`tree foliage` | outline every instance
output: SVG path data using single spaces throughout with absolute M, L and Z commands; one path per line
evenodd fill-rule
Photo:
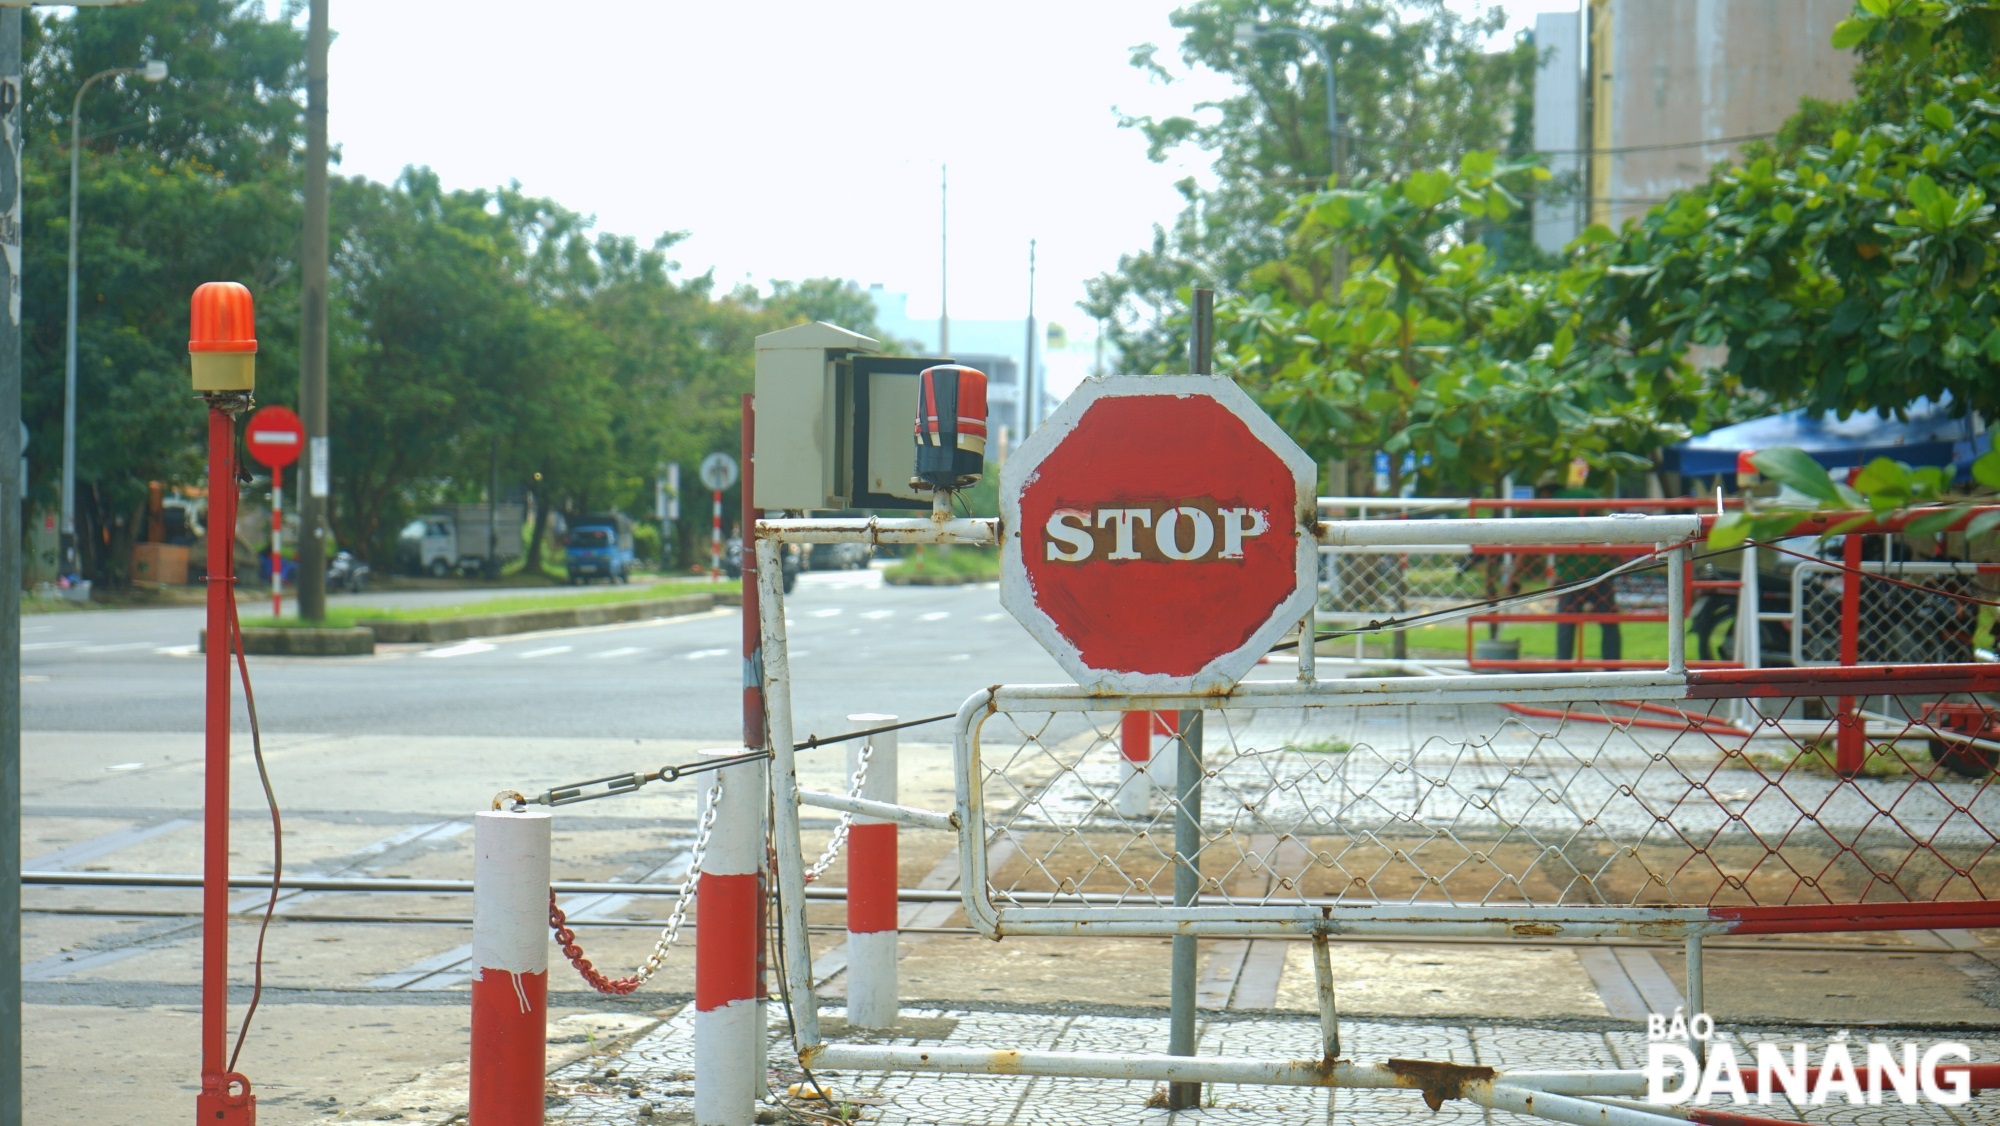
M 1794 150 L 1769 150 L 1648 212 L 1612 248 L 1598 316 L 1622 320 L 1644 345 L 1678 352 L 1691 344 L 1726 345 L 1728 370 L 1745 386 L 1782 400 L 1840 412 L 1899 410 L 1916 398 L 1949 396 L 1960 411 L 2000 412 L 2000 279 L 1992 185 L 2000 180 L 2000 66 L 1992 49 L 2000 17 L 1993 4 L 1903 0 L 1863 0 L 1854 17 L 1838 26 L 1834 42 L 1863 51 L 1857 99 L 1821 120 Z
M 400 525 L 435 501 L 530 494 L 544 518 L 553 511 L 650 510 L 652 480 L 661 466 L 739 447 L 740 396 L 752 388 L 754 337 L 805 319 L 829 319 L 873 333 L 873 305 L 855 284 L 819 278 L 718 295 L 709 276 L 683 277 L 670 254 L 678 233 L 647 242 L 595 231 L 589 218 L 515 188 L 447 189 L 429 169 L 410 168 L 392 184 L 338 177 L 332 182 L 329 285 L 333 533 L 340 543 L 384 563 Z M 149 4 L 28 20 L 24 416 L 31 426 L 33 504 L 54 507 L 61 454 L 69 109 L 79 81 L 103 69 L 163 58 L 173 77 L 157 87 L 126 77 L 101 81 L 87 96 L 82 164 L 77 472 L 84 571 L 101 580 L 122 578 L 149 479 L 192 486 L 202 480 L 203 414 L 187 388 L 187 297 L 200 282 L 228 278 L 249 284 L 259 305 L 259 402 L 296 405 L 304 34 L 292 21 L 267 19 L 260 1 L 150 0 Z
M 1177 327 L 1191 282 L 1239 292 L 1255 268 L 1287 255 L 1282 219 L 1299 194 L 1326 185 L 1332 160 L 1320 55 L 1290 35 L 1263 35 L 1246 47 L 1235 40 L 1238 25 L 1255 22 L 1300 29 L 1325 43 L 1335 60 L 1338 110 L 1348 139 L 1347 177 L 1379 180 L 1452 162 L 1470 149 L 1523 149 L 1535 53 L 1525 40 L 1493 53 L 1484 44 L 1505 22 L 1498 8 L 1466 18 L 1440 0 L 1355 0 L 1327 6 L 1301 0 L 1197 0 L 1171 17 L 1183 34 L 1178 53 L 1181 67 L 1214 71 L 1234 80 L 1236 91 L 1185 116 L 1126 118 L 1122 124 L 1142 131 L 1154 160 L 1185 144 L 1206 152 L 1212 161 L 1213 182 L 1191 178 L 1178 185 L 1186 204 L 1172 224 L 1156 228 L 1151 246 L 1122 257 L 1116 269 L 1089 282 L 1086 310 L 1101 321 L 1128 372 L 1182 368 Z M 1328 260 L 1296 259 L 1301 305 L 1323 297 L 1331 276 Z M 1131 63 L 1163 83 L 1176 78 L 1157 45 L 1136 47 Z M 1505 249 L 1514 255 L 1525 242 L 1517 235 Z
M 1483 224 L 1507 221 L 1547 173 L 1529 163 L 1501 163 L 1492 152 L 1478 151 L 1453 164 L 1306 195 L 1290 214 L 1288 256 L 1251 271 L 1248 294 L 1225 301 L 1218 312 L 1227 368 L 1260 394 L 1276 419 L 1322 463 L 1347 460 L 1350 479 L 1330 483 L 1337 491 L 1368 491 L 1367 463 L 1376 451 L 1389 452 L 1392 491 L 1400 487 L 1407 462 L 1429 492 L 1488 494 L 1508 475 L 1530 483 L 1579 457 L 1605 472 L 1647 468 L 1652 451 L 1707 424 L 1712 405 L 1699 378 L 1675 352 L 1629 346 L 1620 325 L 1590 316 L 1590 296 L 1602 283 L 1602 258 L 1586 252 L 1560 270 L 1505 269 L 1488 244 L 1467 238 Z M 1338 299 L 1298 285 L 1298 261 L 1325 260 L 1336 245 L 1346 249 L 1355 269 Z

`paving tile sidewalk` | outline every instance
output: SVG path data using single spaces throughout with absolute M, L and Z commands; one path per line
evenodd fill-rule
M 1156 1084 L 1067 1078 L 822 1072 L 815 1076 L 839 1097 L 856 1101 L 863 1121 L 892 1126 L 993 1126 L 1202 1123 L 1231 1124 L 1438 1121 L 1497 1126 L 1542 1122 L 1456 1100 L 1432 1113 L 1417 1091 L 1338 1091 L 1234 1085 L 1212 1085 L 1201 1110 L 1175 1115 L 1147 1106 Z M 1645 1062 L 1645 1040 L 1641 1030 L 1571 1021 L 1561 1028 L 1487 1024 L 1349 1021 L 1342 1023 L 1343 1043 L 1351 1057 L 1364 1060 L 1401 1057 L 1520 1069 L 1637 1068 Z M 577 1062 L 552 1074 L 548 1126 L 642 1126 L 693 1121 L 693 1014 L 690 1006 L 612 1058 L 599 1056 Z M 1006 1011 L 954 1008 L 905 1010 L 906 1033 L 884 1043 L 1083 1051 L 1155 1051 L 1167 1041 L 1166 1017 Z M 1308 1057 L 1317 1051 L 1318 1022 L 1302 1015 L 1226 1015 L 1207 1018 L 1200 1030 L 1199 1053 L 1283 1058 Z M 1845 1126 L 2000 1124 L 2000 1091 L 1981 1094 L 1962 1107 L 1916 1106 L 1793 1108 L 1782 1105 L 1740 1108 L 1763 1117 Z M 1983 1034 L 1868 1029 L 1855 1038 L 1899 1042 L 1953 1039 L 1967 1043 L 1977 1061 L 2000 1061 L 2000 1030 Z M 800 1079 L 778 1010 L 770 1054 L 775 1089 Z M 1823 1044 L 1839 1029 L 1731 1029 L 1733 1038 Z M 760 1121 L 807 1121 L 761 1103 Z M 844 1011 L 828 1006 L 821 1019 L 835 1029 Z

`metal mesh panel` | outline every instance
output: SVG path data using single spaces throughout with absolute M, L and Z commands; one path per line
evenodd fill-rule
M 1973 660 L 1978 607 L 1957 595 L 1993 596 L 1991 576 L 1980 575 L 1972 565 L 1921 563 L 1869 564 L 1864 564 L 1857 623 L 1859 663 L 1914 663 L 1963 662 Z M 1796 659 L 1803 664 L 1836 664 L 1840 659 L 1844 577 L 1837 563 L 1800 563 L 1794 576 Z M 1918 589 L 1888 581 L 1884 577 L 1926 588 Z
M 1381 549 L 1322 549 L 1318 613 L 1323 622 L 1359 624 L 1387 616 L 1448 610 L 1484 599 L 1547 587 L 1556 580 L 1549 555 L 1532 553 L 1404 552 Z M 1640 572 L 1621 575 L 1609 581 L 1616 605 L 1621 611 L 1662 610 L 1667 605 L 1666 582 L 1663 572 Z M 1537 607 L 1545 612 L 1554 609 L 1553 600 Z
M 1351 550 L 1334 552 L 1322 552 L 1320 610 L 1331 617 L 1361 619 L 1416 610 L 1442 609 L 1489 596 L 1489 573 L 1498 576 L 1490 558 L 1463 553 L 1413 553 Z
M 1836 771 L 1836 722 L 1762 719 L 1747 731 L 1725 723 L 1722 705 L 1686 713 L 1660 705 L 1592 701 L 1514 709 L 1498 705 L 1273 708 L 1206 712 L 1199 865 L 1204 906 L 1300 904 L 1617 907 L 1849 904 L 2000 897 L 2000 804 L 1978 738 L 1990 713 L 1976 698 L 1890 698 L 1890 711 L 1868 717 L 1861 774 L 1846 778 Z M 990 896 L 1002 908 L 1076 896 L 1074 903 L 1163 907 L 1173 902 L 1175 802 L 1173 790 L 1156 785 L 1141 814 L 1121 816 L 1119 792 L 1135 783 L 1120 754 L 1116 713 L 1000 713 L 988 717 L 978 733 L 977 772 L 985 820 Z

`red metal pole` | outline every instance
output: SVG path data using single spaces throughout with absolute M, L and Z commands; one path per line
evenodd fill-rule
M 739 524 L 741 571 L 743 682 L 742 705 L 743 745 L 746 750 L 762 750 L 766 745 L 758 574 L 754 546 L 757 511 L 754 501 L 755 396 L 747 393 L 741 396 L 741 486 Z M 769 908 L 767 881 L 774 859 L 767 845 L 764 864 L 760 867 L 756 932 L 755 995 L 758 1005 L 758 1023 L 761 1030 L 767 1021 Z M 755 1074 L 766 1074 L 762 1060 Z
M 272 466 L 272 530 L 271 537 L 273 617 L 282 617 L 282 466 Z
M 202 950 L 201 1087 L 196 1101 L 199 1123 L 253 1126 L 256 1114 L 248 1082 L 241 1074 L 225 1073 L 228 1049 L 227 981 L 228 967 L 231 674 L 236 497 L 235 426 L 232 414 L 211 405 L 209 412 L 207 607 L 204 814 L 205 821 Z
M 1840 636 L 1840 664 L 1846 668 L 1859 664 L 1858 648 L 1862 549 L 1862 536 L 1851 531 L 1844 537 L 1842 601 Z M 1856 709 L 1856 696 L 1840 696 L 1836 740 L 1836 772 L 1849 778 L 1860 773 L 1863 767 L 1865 736 L 1863 722 Z
M 719 581 L 722 546 L 722 491 L 718 489 L 712 492 L 711 576 L 711 581 Z M 750 538 L 746 537 L 742 541 L 743 549 L 742 554 L 747 556 L 752 549 Z

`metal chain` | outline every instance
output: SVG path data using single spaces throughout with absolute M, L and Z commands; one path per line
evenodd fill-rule
M 708 791 L 705 811 L 699 823 L 688 866 L 668 919 L 653 949 L 633 976 L 611 979 L 596 969 L 584 954 L 558 905 L 554 891 L 550 895 L 550 923 L 559 947 L 585 981 L 601 994 L 626 995 L 633 993 L 661 968 L 683 925 L 694 896 L 696 884 L 717 817 L 723 786 L 719 773 Z
M 803 882 L 808 883 L 815 881 L 835 862 L 849 835 L 854 815 L 850 812 L 843 812 L 823 853 L 806 871 Z M 847 796 L 851 799 L 859 798 L 865 782 L 873 749 L 871 740 L 863 743 L 856 772 L 852 776 Z

